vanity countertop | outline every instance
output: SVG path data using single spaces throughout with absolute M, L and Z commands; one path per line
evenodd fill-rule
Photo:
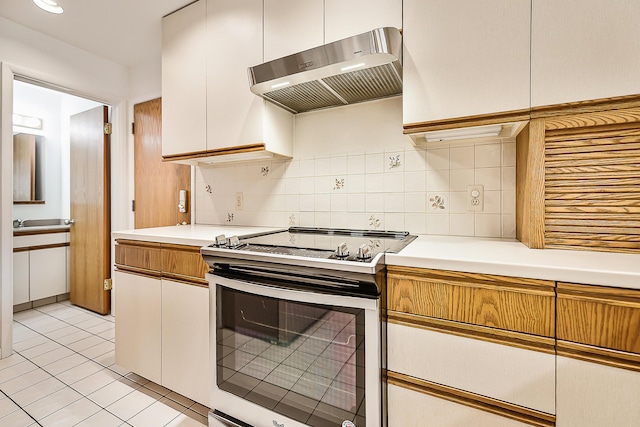
M 587 251 L 548 249 L 530 249 L 517 240 L 425 235 L 421 235 L 397 254 L 385 254 L 386 265 L 402 266 L 529 278 L 607 286 L 640 289 L 640 257 L 635 254 Z

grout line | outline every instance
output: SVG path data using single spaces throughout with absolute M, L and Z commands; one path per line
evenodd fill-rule
M 42 424 L 41 424 L 30 414 L 26 411 L 16 402 L 8 395 L 3 391 L 0 388 L 0 393 L 2 393 L 6 398 L 10 400 L 23 412 L 33 420 L 37 425 L 42 427 Z M 13 411 L 13 412 L 6 414 L 5 417 L 11 414 L 16 411 Z

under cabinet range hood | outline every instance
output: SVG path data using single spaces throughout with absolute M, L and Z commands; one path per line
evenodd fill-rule
M 295 114 L 322 108 L 333 107 L 398 95 L 402 93 L 402 46 L 400 30 L 390 27 L 384 27 L 254 66 L 248 69 L 251 91 L 256 94 Z

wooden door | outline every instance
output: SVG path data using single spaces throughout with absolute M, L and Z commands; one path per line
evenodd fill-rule
M 108 121 L 108 107 L 101 106 L 90 110 L 71 116 L 70 131 L 70 210 L 74 223 L 70 230 L 70 300 L 74 304 L 102 314 L 108 314 L 110 306 L 110 291 L 104 291 L 104 280 L 110 278 L 110 188 L 109 135 L 105 133 L 105 125 Z
M 174 225 L 184 222 L 190 223 L 190 212 L 189 200 L 190 194 L 191 166 L 162 161 L 162 107 L 161 98 L 134 105 L 134 196 L 135 200 L 134 221 L 134 228 L 142 228 Z M 180 190 L 186 190 L 187 212 L 180 213 L 178 207 Z

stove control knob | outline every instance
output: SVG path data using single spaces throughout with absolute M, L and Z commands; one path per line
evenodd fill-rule
M 223 247 L 227 245 L 227 240 L 224 234 L 216 236 L 215 241 L 214 243 L 216 247 Z
M 238 236 L 231 236 L 228 240 L 228 247 L 232 249 L 234 249 L 240 246 L 240 242 Z
M 335 252 L 336 257 L 340 259 L 343 259 L 348 257 L 349 255 L 349 251 L 346 243 L 342 241 L 338 246 Z
M 357 259 L 362 261 L 370 259 L 372 257 L 371 252 L 371 247 L 367 244 L 362 244 L 358 249 L 357 255 Z

